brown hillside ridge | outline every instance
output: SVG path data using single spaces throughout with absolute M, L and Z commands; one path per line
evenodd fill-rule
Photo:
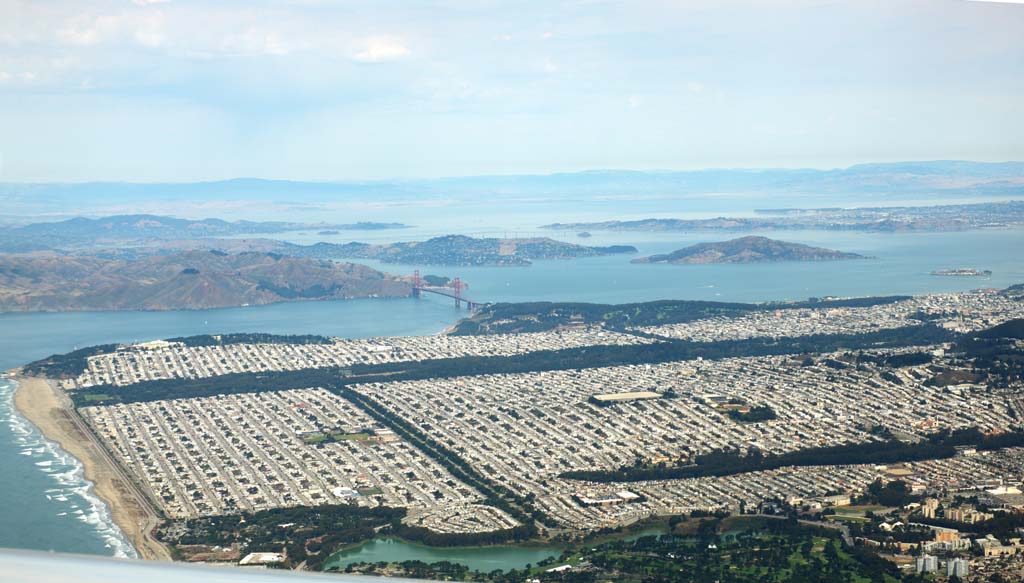
M 747 236 L 722 242 L 702 243 L 694 245 L 666 254 L 655 255 L 634 260 L 633 263 L 690 264 L 731 263 L 754 263 L 796 261 L 828 261 L 858 259 L 865 259 L 862 255 L 843 252 L 801 244 L 775 240 L 759 236 Z
M 0 256 L 0 311 L 137 310 L 199 309 L 264 304 L 287 301 L 409 296 L 412 284 L 405 278 L 390 275 L 362 265 L 254 252 L 230 254 L 214 250 L 194 250 L 132 259 L 110 259 L 94 257 L 54 255 L 30 256 Z

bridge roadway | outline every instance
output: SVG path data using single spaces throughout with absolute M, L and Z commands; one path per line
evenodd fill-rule
M 417 293 L 427 292 L 454 299 L 457 307 L 461 307 L 461 304 L 464 302 L 469 310 L 472 310 L 479 307 L 481 304 L 462 296 L 458 293 L 450 291 L 448 288 L 422 286 L 414 288 L 414 296 Z

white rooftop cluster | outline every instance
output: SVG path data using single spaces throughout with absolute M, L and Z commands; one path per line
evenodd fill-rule
M 1005 429 L 1014 423 L 1003 398 L 976 387 L 958 387 L 954 392 L 924 384 L 931 375 L 922 366 L 899 369 L 896 383 L 881 377 L 882 370 L 868 363 L 837 369 L 824 363 L 840 354 L 826 355 L 811 367 L 788 357 L 763 357 L 503 375 L 492 375 L 357 385 L 355 389 L 382 404 L 462 456 L 483 474 L 523 495 L 534 494 L 548 510 L 572 523 L 590 514 L 569 498 L 580 490 L 578 483 L 557 477 L 568 470 L 613 469 L 632 464 L 638 458 L 670 462 L 718 449 L 751 449 L 780 453 L 798 449 L 880 439 L 869 431 L 877 425 L 910 436 L 923 436 L 943 428 Z M 646 491 L 656 507 L 714 508 L 738 497 L 714 494 L 729 481 L 712 480 L 703 484 L 702 495 L 688 490 L 669 495 L 657 489 Z M 742 423 L 730 419 L 720 407 L 730 399 L 772 407 L 779 419 L 757 423 Z M 593 394 L 621 391 L 653 391 L 664 393 L 671 390 L 675 398 L 629 401 L 603 407 L 588 401 Z M 859 483 L 875 475 L 832 473 L 846 481 Z M 790 472 L 783 472 L 779 492 L 793 491 Z M 628 504 L 598 514 L 635 512 Z M 659 489 L 691 488 L 666 481 Z M 820 476 L 808 480 L 838 487 L 842 482 L 822 482 Z M 753 488 L 751 492 L 774 492 L 768 486 Z
M 144 381 L 177 378 L 203 378 L 232 373 L 277 371 L 448 358 L 467 356 L 505 356 L 544 350 L 553 350 L 598 345 L 622 345 L 650 343 L 650 339 L 591 327 L 547 332 L 478 336 L 449 336 L 397 337 L 362 339 L 336 339 L 326 344 L 232 344 L 190 347 L 180 343 L 148 343 L 123 347 L 115 352 L 88 357 L 88 369 L 75 379 L 65 381 L 64 388 L 71 390 L 106 384 L 122 386 Z
M 957 372 L 964 364 L 937 346 L 827 354 L 749 357 L 512 374 L 497 374 L 356 385 L 350 388 L 466 461 L 483 477 L 533 501 L 561 527 L 584 530 L 627 524 L 654 514 L 737 509 L 767 500 L 818 497 L 833 492 L 857 492 L 879 476 L 902 476 L 917 488 L 959 491 L 1019 482 L 1024 468 L 1024 449 L 983 452 L 889 468 L 864 465 L 788 468 L 722 477 L 622 483 L 591 483 L 558 477 L 568 470 L 614 470 L 638 461 L 676 463 L 716 450 L 778 452 L 883 439 L 887 431 L 909 441 L 945 429 L 1005 430 L 1019 423 L 1024 398 L 970 382 L 935 387 L 936 370 Z M 406 522 L 440 532 L 484 532 L 516 525 L 508 514 L 486 504 L 482 495 L 349 401 L 321 388 L 82 408 L 82 414 L 120 460 L 146 484 L 170 517 L 190 517 L 287 506 L 347 503 L 408 508 Z M 328 344 L 239 344 L 192 348 L 179 344 L 136 345 L 90 359 L 88 371 L 71 384 L 78 388 L 105 383 L 121 385 L 158 378 L 200 378 L 236 372 L 272 371 L 465 356 L 508 355 L 547 349 L 650 342 L 647 338 L 591 328 L 529 334 L 462 337 L 443 336 L 334 341 Z M 1024 315 L 1024 303 L 990 291 L 924 296 L 876 307 L 782 310 L 648 328 L 643 331 L 696 341 L 870 331 L 930 321 L 957 331 L 979 330 Z M 931 364 L 897 367 L 877 363 L 894 354 L 922 351 L 933 356 Z M 730 408 L 768 406 L 777 418 L 750 423 L 729 416 Z
M 370 506 L 409 507 L 411 514 L 439 531 L 466 528 L 489 532 L 515 522 L 497 508 L 475 513 L 476 521 L 429 520 L 433 513 L 451 517 L 453 508 L 479 506 L 483 498 L 411 445 L 396 438 L 347 401 L 320 388 L 256 394 L 232 395 L 81 409 L 84 416 L 125 465 L 142 478 L 170 517 L 190 517 L 290 506 L 349 502 Z M 309 437 L 330 434 L 337 436 L 336 441 L 320 442 Z
M 868 307 L 845 307 L 782 309 L 752 312 L 738 317 L 715 317 L 688 322 L 636 328 L 639 331 L 663 337 L 702 342 L 734 340 L 767 337 L 775 338 L 827 334 L 855 334 L 922 324 L 922 320 L 912 317 L 921 314 L 934 318 L 934 323 L 959 331 L 979 330 L 1014 318 L 1024 317 L 1024 304 L 993 291 L 976 291 L 959 293 L 924 295 L 893 303 Z

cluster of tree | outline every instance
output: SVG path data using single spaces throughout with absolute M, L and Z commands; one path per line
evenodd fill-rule
M 575 323 L 602 324 L 614 329 L 686 322 L 713 317 L 737 317 L 749 312 L 804 308 L 868 307 L 888 304 L 907 299 L 907 295 L 845 299 L 815 299 L 799 302 L 775 302 L 759 304 L 684 300 L 669 300 L 613 305 L 607 304 L 552 302 L 499 303 L 486 306 L 473 317 L 459 322 L 453 334 L 468 335 L 546 331 Z
M 56 354 L 26 365 L 23 369 L 26 374 L 51 378 L 73 378 L 81 374 L 87 369 L 89 357 L 114 351 L 118 348 L 118 344 L 105 344 L 80 349 L 64 354 Z
M 475 577 L 471 579 L 470 569 L 464 565 L 447 561 L 441 561 L 432 563 L 416 560 L 406 560 L 393 565 L 401 570 L 405 577 L 419 579 L 429 579 L 435 581 L 444 581 L 453 580 L 457 581 L 480 580 Z M 342 572 L 349 573 L 373 574 L 379 571 L 391 567 L 391 563 L 383 562 L 372 563 L 360 562 L 346 565 Z M 330 570 L 342 570 L 333 568 Z
M 955 338 L 948 330 L 932 326 L 909 326 L 859 334 L 826 334 L 777 339 L 757 338 L 711 342 L 669 341 L 626 346 L 607 345 L 540 351 L 508 356 L 479 356 L 366 365 L 357 364 L 347 368 L 329 368 L 257 373 L 239 373 L 201 379 L 169 379 L 143 382 L 125 386 L 102 385 L 75 392 L 73 396 L 77 405 L 138 402 L 175 398 L 197 397 L 246 392 L 261 392 L 315 386 L 439 378 L 488 374 L 501 374 L 580 369 L 637 364 L 653 364 L 702 358 L 708 360 L 741 357 L 851 350 L 866 348 L 895 347 L 940 343 Z
M 374 574 L 386 570 L 406 577 L 498 583 L 520 583 L 525 580 L 538 580 L 544 583 L 589 583 L 597 581 L 696 582 L 750 583 L 768 581 L 783 583 L 807 582 L 892 581 L 900 577 L 897 566 L 864 549 L 844 548 L 836 531 L 802 525 L 793 520 L 771 520 L 753 521 L 742 532 L 719 534 L 720 520 L 701 521 L 697 537 L 652 536 L 569 547 L 560 557 L 542 561 L 535 567 L 485 573 L 466 569 L 446 562 L 428 564 L 420 562 L 358 563 L 346 566 L 344 572 Z M 570 562 L 575 565 L 568 571 L 548 571 L 549 566 Z
M 1021 294 L 1024 294 L 1024 282 L 1019 284 L 1015 284 L 1008 287 L 1002 291 L 1003 294 L 1009 296 L 1013 296 Z
M 777 416 L 774 410 L 768 405 L 759 405 L 751 408 L 746 412 L 736 409 L 732 409 L 728 411 L 727 415 L 732 419 L 739 422 L 758 422 L 776 419 Z
M 906 353 L 889 355 L 860 354 L 856 355 L 856 362 L 870 362 L 882 366 L 896 368 L 925 365 L 933 362 L 933 355 L 928 352 L 910 352 Z
M 421 527 L 401 525 L 392 530 L 395 534 L 404 539 L 435 547 L 475 546 L 523 542 L 533 538 L 536 534 L 536 530 L 527 524 L 507 529 L 483 532 L 455 533 L 440 533 Z
M 241 344 L 326 344 L 333 342 L 330 338 L 318 335 L 279 335 L 264 333 L 234 333 L 221 335 L 201 335 L 186 337 L 180 337 L 167 339 L 171 342 L 179 342 L 191 347 L 196 347 Z
M 1019 346 L 1019 341 L 1024 339 L 1024 319 L 1015 319 L 976 334 L 966 335 L 958 341 L 956 348 L 965 358 L 970 360 L 975 371 L 984 373 L 990 385 L 1000 387 L 1008 387 L 1024 383 L 1024 351 Z
M 403 508 L 376 507 L 368 508 L 345 504 L 309 507 L 303 506 L 270 509 L 257 512 L 188 519 L 167 520 L 156 529 L 158 538 L 173 545 L 241 545 L 244 553 L 262 551 L 275 552 L 285 548 L 290 563 L 295 564 L 305 561 L 310 568 L 318 569 L 324 560 L 338 547 L 366 541 L 377 535 L 377 528 L 398 526 L 407 511 Z
M 624 482 L 721 476 L 787 467 L 859 464 L 880 464 L 948 458 L 955 455 L 957 446 L 975 446 L 983 451 L 1024 445 L 1024 431 L 986 436 L 976 429 L 951 432 L 946 431 L 938 433 L 919 443 L 906 443 L 894 440 L 862 443 L 852 443 L 838 446 L 802 449 L 782 454 L 764 454 L 756 449 L 743 455 L 738 451 L 720 451 L 697 456 L 692 464 L 682 465 L 657 464 L 651 465 L 639 463 L 614 470 L 575 470 L 561 474 L 563 478 L 599 482 Z
M 1013 319 L 998 325 L 972 335 L 971 336 L 975 338 L 989 338 L 994 339 L 1003 338 L 1007 338 L 1020 340 L 1024 339 L 1024 319 Z
M 879 478 L 870 484 L 864 494 L 863 499 L 863 503 L 875 503 L 889 507 L 901 507 L 913 501 L 917 500 L 918 497 L 914 496 L 905 481 L 899 480 L 895 480 L 885 483 Z M 916 540 L 907 540 L 906 542 L 921 542 Z

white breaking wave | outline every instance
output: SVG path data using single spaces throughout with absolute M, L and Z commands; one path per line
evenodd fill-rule
M 127 558 L 137 558 L 138 554 L 125 535 L 113 521 L 108 507 L 93 491 L 93 484 L 84 478 L 84 469 L 81 462 L 60 448 L 58 444 L 49 440 L 34 426 L 18 412 L 13 403 L 13 398 L 17 385 L 12 380 L 0 378 L 0 423 L 6 422 L 18 446 L 23 448 L 20 453 L 29 457 L 40 472 L 48 474 L 60 487 L 46 489 L 47 494 L 58 494 L 50 499 L 62 502 L 73 502 L 67 505 L 81 522 L 89 525 L 114 557 Z M 67 511 L 58 513 L 57 516 L 68 516 Z

